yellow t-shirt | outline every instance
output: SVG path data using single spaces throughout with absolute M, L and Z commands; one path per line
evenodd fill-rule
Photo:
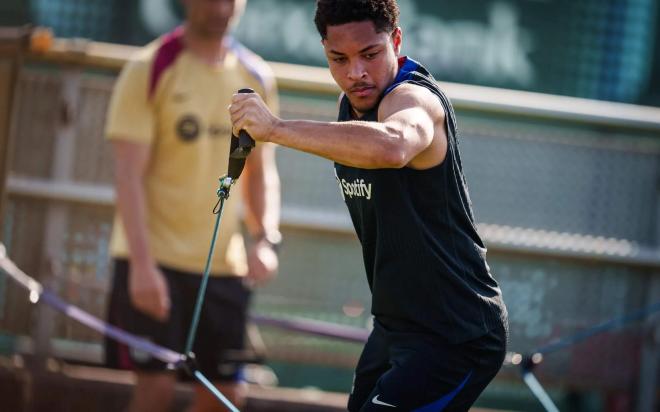
M 176 269 L 201 273 L 205 265 L 216 216 L 211 213 L 217 199 L 218 178 L 227 173 L 231 126 L 228 110 L 232 94 L 240 88 L 249 87 L 261 95 L 275 113 L 279 108 L 272 73 L 264 62 L 232 39 L 228 40 L 228 52 L 221 66 L 210 66 L 184 49 L 180 29 L 157 40 L 140 50 L 124 67 L 115 86 L 110 103 L 106 124 L 106 139 L 129 141 L 151 145 L 151 154 L 144 185 L 147 205 L 147 226 L 151 252 L 160 264 Z M 211 271 L 216 275 L 244 275 L 247 270 L 245 250 L 240 233 L 240 190 L 234 186 L 232 196 L 225 204 Z M 111 254 L 115 257 L 129 257 L 128 247 L 120 217 L 117 213 L 110 244 Z

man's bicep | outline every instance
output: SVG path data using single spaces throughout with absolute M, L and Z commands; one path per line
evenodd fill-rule
M 444 107 L 436 95 L 426 88 L 412 85 L 407 86 L 398 91 L 379 114 L 383 116 L 385 124 L 398 128 L 405 139 L 408 157 L 408 166 L 417 169 L 424 169 L 438 165 L 444 160 L 447 148 L 447 139 L 445 131 L 445 112 Z
M 402 108 L 391 113 L 381 121 L 387 128 L 396 132 L 395 133 L 401 136 L 419 152 L 431 144 L 434 134 L 434 122 L 429 113 L 422 108 L 413 106 Z
M 434 133 L 435 118 L 439 116 L 438 107 L 439 103 L 434 95 L 426 89 L 415 85 L 400 85 L 384 98 L 379 108 L 379 120 L 387 126 L 397 128 L 404 132 L 407 138 L 419 140 L 422 145 L 427 145 L 431 143 Z

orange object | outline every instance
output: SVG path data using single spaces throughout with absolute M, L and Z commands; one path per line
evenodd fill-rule
M 36 52 L 46 52 L 52 47 L 53 43 L 53 33 L 50 28 L 38 27 L 32 33 L 30 37 L 30 50 Z

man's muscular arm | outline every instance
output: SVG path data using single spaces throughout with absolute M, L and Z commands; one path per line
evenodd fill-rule
M 273 142 L 284 146 L 314 154 L 350 166 L 370 169 L 381 168 L 400 168 L 406 166 L 425 168 L 438 164 L 444 159 L 446 148 L 446 137 L 444 133 L 444 112 L 438 99 L 429 90 L 413 85 L 401 85 L 385 97 L 379 106 L 379 122 L 350 121 L 346 122 L 320 122 L 301 120 L 282 120 L 271 114 L 258 95 L 234 95 L 230 111 L 235 130 L 246 129 L 256 140 Z M 417 157 L 426 154 L 430 147 L 445 148 L 435 156 L 424 156 L 424 160 Z

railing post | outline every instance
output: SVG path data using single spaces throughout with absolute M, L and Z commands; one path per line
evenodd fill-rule
M 75 145 L 77 116 L 79 111 L 79 103 L 81 72 L 80 68 L 64 68 L 61 77 L 60 120 L 59 126 L 54 135 L 55 142 L 51 173 L 51 180 L 56 183 L 67 183 L 72 181 L 75 163 Z M 48 205 L 44 230 L 43 263 L 41 278 L 42 283 L 46 288 L 56 289 L 55 275 L 62 273 L 61 264 L 63 258 L 69 219 L 67 207 L 63 204 L 53 202 Z M 44 305 L 39 307 L 34 333 L 34 342 L 35 366 L 39 368 L 45 366 L 45 361 L 51 354 L 51 340 L 54 331 L 55 313 Z
M 640 369 L 636 411 L 643 412 L 657 410 L 657 405 L 654 405 L 656 401 L 657 389 L 660 384 L 658 377 L 660 373 L 660 315 L 655 314 L 643 323 L 643 338 L 640 356 Z M 647 297 L 647 301 L 657 301 L 660 297 L 660 279 L 658 274 L 654 273 L 651 281 Z
M 655 410 L 654 407 L 657 400 L 657 389 L 660 384 L 658 377 L 660 374 L 660 315 L 656 314 L 649 317 L 643 324 L 643 338 L 640 356 L 640 364 L 639 381 L 636 406 L 636 412 L 643 412 Z M 647 305 L 660 301 L 660 273 L 656 272 L 651 272 L 646 297 Z M 656 219 L 657 224 L 656 239 L 656 248 L 660 249 L 660 220 Z M 658 200 L 657 205 L 656 216 L 660 218 L 660 191 L 657 195 Z
M 644 412 L 653 410 L 657 400 L 657 389 L 660 384 L 658 377 L 660 374 L 660 315 L 656 314 L 649 317 L 643 324 L 643 338 L 640 356 L 640 361 L 639 382 L 637 395 L 636 412 Z M 660 300 L 660 273 L 651 271 L 647 292 L 646 300 L 649 305 Z M 656 219 L 657 224 L 656 235 L 656 248 L 660 249 L 660 220 Z M 660 190 L 656 195 L 658 200 L 656 208 L 656 216 L 660 219 Z
M 0 227 L 4 227 L 5 207 L 7 195 L 6 190 L 6 183 L 9 167 L 10 153 L 11 151 L 10 132 L 12 105 L 18 69 L 20 65 L 29 33 L 27 30 L 19 28 L 0 28 Z

